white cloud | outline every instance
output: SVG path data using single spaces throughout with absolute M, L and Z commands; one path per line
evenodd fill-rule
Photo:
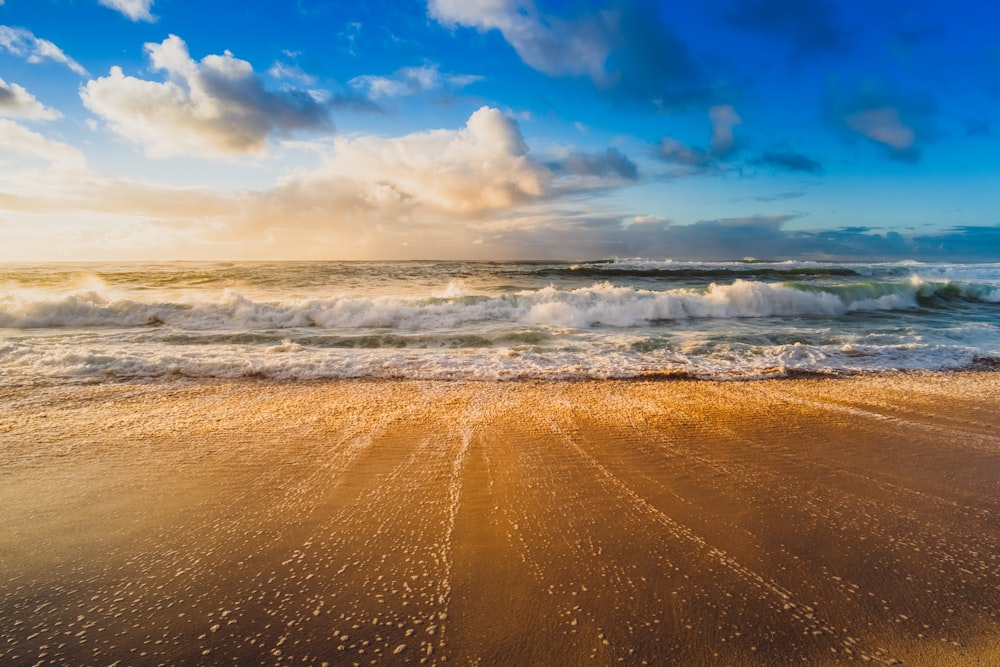
M 281 79 L 296 82 L 308 86 L 315 85 L 316 81 L 315 77 L 305 72 L 297 65 L 276 61 L 268 71 L 268 74 L 275 79 Z
M 149 11 L 156 0 L 99 0 L 100 4 L 111 9 L 118 11 L 129 18 L 133 21 L 145 21 L 150 22 L 155 21 L 155 17 Z
M 118 178 L 100 174 L 87 167 L 84 156 L 77 148 L 34 132 L 12 121 L 0 119 L 0 219 L 4 225 L 4 243 L 0 245 L 0 257 L 6 260 L 21 260 L 31 257 L 66 259 L 113 257 L 121 259 L 176 257 L 197 252 L 212 228 L 218 228 L 241 212 L 245 193 L 228 194 L 197 187 L 171 187 L 128 178 Z M 217 251 L 209 248 L 209 256 Z
M 349 85 L 354 88 L 366 91 L 372 99 L 411 95 L 444 87 L 453 88 L 460 88 L 483 79 L 479 76 L 472 75 L 442 74 L 436 64 L 423 65 L 425 66 L 403 68 L 396 71 L 393 77 L 384 77 L 369 75 L 360 76 L 350 80 Z
M 0 121 L 0 213 L 7 222 L 3 257 L 172 258 L 325 258 L 481 256 L 490 257 L 550 253 L 554 242 L 561 251 L 581 234 L 592 234 L 593 213 L 555 205 L 578 184 L 588 190 L 600 182 L 621 183 L 621 169 L 603 166 L 629 163 L 614 150 L 593 156 L 572 153 L 577 168 L 552 167 L 534 158 L 516 122 L 496 108 L 484 107 L 474 112 L 463 126 L 392 137 L 370 136 L 339 137 L 326 141 L 321 154 L 317 140 L 298 147 L 319 152 L 320 166 L 289 173 L 272 187 L 259 191 L 222 192 L 200 187 L 180 188 L 103 175 L 88 168 L 79 150 L 30 131 L 10 121 Z M 70 249 L 48 247 L 36 231 L 42 226 L 69 239 Z M 614 220 L 606 227 L 616 231 L 622 226 Z
M 89 81 L 80 93 L 86 107 L 107 121 L 115 132 L 145 146 L 149 155 L 159 157 L 183 154 L 210 157 L 265 152 L 269 136 L 300 130 L 329 130 L 328 107 L 307 92 L 295 90 L 276 92 L 266 90 L 250 63 L 236 58 L 228 51 L 221 55 L 209 55 L 196 63 L 190 56 L 185 42 L 174 34 L 160 44 L 148 43 L 145 47 L 153 69 L 167 73 L 168 80 L 164 82 L 150 81 L 124 75 L 120 67 L 112 67 L 109 76 Z
M 670 219 L 651 214 L 635 216 L 632 221 L 632 224 L 637 225 L 648 225 L 663 226 L 670 223 Z
M 20 57 L 26 58 L 29 63 L 36 64 L 49 60 L 66 65 L 73 71 L 82 76 L 87 75 L 87 71 L 77 62 L 65 54 L 60 48 L 50 41 L 38 38 L 30 31 L 26 29 L 7 26 L 0 26 L 0 48 Z
M 356 55 L 354 47 L 363 27 L 363 24 L 359 22 L 349 22 L 337 36 L 339 40 L 346 42 L 347 46 L 346 51 L 351 55 Z
M 85 162 L 83 154 L 75 148 L 61 142 L 53 141 L 10 120 L 0 119 L 0 164 L 5 166 L 12 163 L 21 168 L 29 161 L 41 161 L 53 167 L 65 170 L 83 169 Z
M 372 136 L 335 139 L 333 152 L 318 170 L 288 179 L 281 188 L 285 193 L 322 192 L 334 190 L 350 193 L 350 198 L 372 208 L 401 208 L 424 207 L 443 212 L 464 214 L 477 211 L 510 206 L 542 196 L 551 177 L 550 170 L 527 156 L 528 149 L 516 123 L 496 109 L 483 107 L 471 115 L 465 127 L 458 130 L 437 130 L 390 138 Z
M 616 40 L 613 16 L 606 12 L 571 20 L 542 15 L 532 0 L 429 0 L 428 9 L 431 16 L 446 26 L 462 26 L 484 30 L 498 29 L 525 63 L 532 67 L 552 76 L 571 75 L 586 75 L 603 85 L 608 79 L 605 64 Z
M 533 255 L 550 249 L 538 247 L 499 246 L 498 241 L 537 230 L 566 230 L 570 237 L 578 231 L 578 215 L 564 206 L 553 208 L 562 196 L 607 185 L 619 185 L 635 166 L 615 150 L 592 156 L 570 154 L 577 160 L 576 169 L 567 168 L 566 160 L 552 166 L 534 158 L 516 122 L 496 108 L 484 107 L 471 114 L 463 127 L 420 132 L 396 137 L 338 137 L 318 168 L 289 175 L 269 191 L 254 194 L 248 201 L 241 221 L 225 231 L 224 238 L 273 239 L 270 253 L 302 257 L 485 257 Z
M 0 117 L 6 117 L 21 118 L 29 120 L 53 120 L 61 117 L 60 113 L 53 109 L 46 107 L 22 87 L 13 83 L 8 84 L 0 77 Z
M 14 232 L 1 256 L 54 256 L 60 249 L 45 248 L 32 234 L 39 224 L 70 227 L 82 235 L 72 240 L 77 257 L 214 257 L 383 257 L 432 256 L 441 252 L 460 254 L 484 233 L 499 233 L 511 224 L 503 221 L 526 208 L 543 205 L 552 192 L 553 172 L 532 157 L 516 123 L 497 109 L 484 107 L 472 114 L 462 128 L 427 131 L 395 137 L 338 137 L 327 144 L 319 167 L 290 174 L 268 190 L 225 193 L 199 188 L 174 188 L 104 176 L 87 169 L 79 152 L 4 120 L 0 126 L 0 212 Z

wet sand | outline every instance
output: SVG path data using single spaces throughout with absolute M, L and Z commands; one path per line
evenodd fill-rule
M 878 663 L 916 665 L 997 665 L 1000 654 L 1000 373 L 983 372 L 725 383 L 675 381 L 530 383 L 375 381 L 286 384 L 250 381 L 0 389 L 0 664 L 227 664 L 738 665 Z

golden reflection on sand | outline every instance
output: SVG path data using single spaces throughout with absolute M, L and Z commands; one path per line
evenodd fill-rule
M 845 662 L 993 665 L 1000 658 L 1000 373 L 951 373 L 733 383 L 668 381 L 520 383 L 351 381 L 289 384 L 251 381 L 1 389 L 0 404 L 0 662 L 7 664 L 536 664 L 841 664 Z

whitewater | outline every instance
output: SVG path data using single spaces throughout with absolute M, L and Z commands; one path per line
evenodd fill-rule
M 486 380 L 663 377 L 738 379 L 901 370 L 943 370 L 991 366 L 1000 361 L 1000 264 L 764 262 L 703 262 L 605 260 L 588 262 L 314 262 L 0 265 L 0 385 L 153 380 L 166 377 L 307 379 L 344 378 L 482 379 Z

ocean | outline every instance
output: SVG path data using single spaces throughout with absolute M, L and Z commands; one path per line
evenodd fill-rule
M 942 370 L 989 366 L 1000 362 L 1000 264 L 764 262 L 708 262 L 604 260 L 585 262 L 305 262 L 0 265 L 0 385 L 142 381 L 173 377 L 302 380 L 337 378 L 481 379 L 486 380 L 672 377 L 740 379 L 898 370 Z

